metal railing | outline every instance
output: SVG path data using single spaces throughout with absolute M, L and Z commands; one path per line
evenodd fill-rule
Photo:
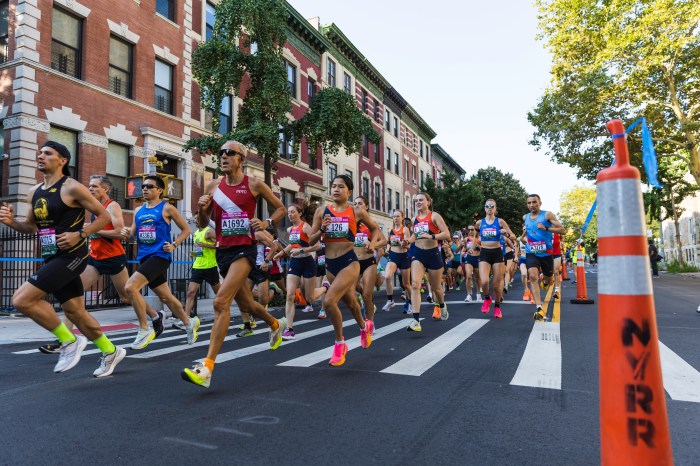
M 12 300 L 14 292 L 35 272 L 43 265 L 43 261 L 40 257 L 40 248 L 37 234 L 29 235 L 3 230 L 0 234 L 0 312 L 15 312 Z M 193 249 L 193 238 L 189 237 L 173 253 L 173 259 L 168 272 L 169 283 L 172 291 L 176 298 L 184 303 L 188 286 L 193 261 L 189 254 Z M 85 290 L 85 304 L 88 309 L 94 309 L 124 306 L 109 277 L 104 275 L 90 288 Z M 122 242 L 126 252 L 128 261 L 127 267 L 130 275 L 139 267 L 136 258 L 137 249 L 134 243 Z M 198 298 L 206 298 L 207 286 L 201 286 Z M 45 299 L 53 305 L 59 304 L 50 293 Z M 145 294 L 146 288 L 141 292 Z

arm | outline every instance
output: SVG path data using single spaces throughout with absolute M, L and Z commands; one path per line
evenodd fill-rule
M 285 248 L 279 249 L 281 250 L 272 257 L 276 260 L 287 255 L 288 255 L 292 248 L 292 246 L 290 242 Z M 290 226 L 287 230 L 288 235 L 289 235 L 291 231 L 291 227 Z M 279 243 L 277 243 L 277 247 L 279 248 L 280 247 Z
M 363 223 L 369 228 L 372 236 L 369 244 L 367 247 L 368 249 L 375 250 L 387 244 L 386 239 L 379 228 L 378 224 L 374 221 L 364 209 L 354 208 L 356 221 Z
M 554 233 L 562 234 L 566 234 L 566 230 L 553 212 L 548 211 L 545 217 L 551 224 L 552 222 L 553 227 L 549 227 L 547 231 Z
M 85 186 L 72 179 L 68 179 L 61 189 L 61 197 L 65 204 L 70 206 L 76 204 L 85 209 L 95 216 L 95 220 L 89 225 L 82 229 L 82 233 L 86 238 L 91 235 L 96 233 L 106 226 L 110 221 L 110 216 L 106 210 L 97 199 L 95 199 Z M 75 232 L 66 232 L 56 236 L 57 242 L 57 246 L 62 249 L 68 249 L 79 243 L 81 239 L 81 231 Z M 64 188 L 66 196 L 64 196 Z
M 311 226 L 311 232 L 313 232 L 309 235 L 309 244 L 312 245 L 316 244 L 320 239 L 322 235 L 328 227 L 331 222 L 330 216 L 326 216 L 326 218 L 322 218 L 324 207 L 318 207 L 314 215 L 313 222 Z
M 434 212 L 432 217 L 434 222 L 440 231 L 439 233 L 435 235 L 434 240 L 448 240 L 452 237 L 445 222 L 441 215 Z
M 275 225 L 279 224 L 286 214 L 286 209 L 280 199 L 277 198 L 269 187 L 263 182 L 255 178 L 249 178 L 250 187 L 253 194 L 262 196 L 268 203 L 268 211 L 274 209 L 274 210 L 270 218 Z M 260 230 L 264 230 L 270 227 L 269 221 L 265 220 L 262 221 L 254 217 L 250 222 L 251 226 L 257 231 Z
M 37 187 L 33 187 L 28 193 L 25 202 L 30 205 L 27 216 L 23 222 L 16 222 L 14 214 L 14 207 L 10 204 L 3 202 L 0 206 L 0 221 L 16 231 L 23 234 L 32 234 L 36 232 L 37 228 L 34 217 L 33 210 L 31 207 L 31 201 L 34 192 Z
M 103 238 L 111 239 L 122 240 L 121 230 L 124 226 L 122 210 L 118 203 L 112 202 L 105 208 L 110 216 L 111 222 L 113 226 L 113 230 L 101 230 L 96 233 Z
M 210 219 L 211 213 L 213 209 L 212 197 L 222 178 L 210 180 L 205 188 L 205 192 L 200 198 L 198 202 L 199 209 L 197 213 L 198 219 L 198 224 L 208 224 Z
M 137 214 L 142 206 L 140 206 L 135 209 L 133 217 L 132 223 L 131 227 L 123 226 L 120 232 L 123 239 L 128 239 L 132 237 L 135 233 L 136 218 Z
M 171 252 L 181 244 L 190 234 L 190 230 L 187 223 L 176 208 L 171 204 L 167 203 L 165 207 L 164 212 L 167 218 L 171 219 L 181 230 L 181 232 L 176 239 L 172 243 L 166 242 L 163 248 L 166 252 Z
M 214 249 L 216 249 L 216 234 L 214 230 L 210 228 L 206 231 L 205 238 L 206 239 L 210 241 L 210 243 L 202 242 L 197 243 L 197 245 L 203 248 Z

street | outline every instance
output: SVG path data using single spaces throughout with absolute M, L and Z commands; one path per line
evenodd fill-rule
M 518 276 L 502 307 L 504 319 L 495 319 L 480 312 L 481 303 L 463 303 L 464 290 L 447 293 L 450 318 L 445 322 L 431 320 L 432 307 L 423 302 L 423 332 L 415 334 L 404 331 L 409 321 L 398 304 L 389 312 L 381 312 L 385 293 L 377 293 L 377 331 L 370 349 L 359 348 L 359 329 L 345 310 L 345 337 L 351 347 L 343 367 L 328 366 L 333 340 L 330 320 L 315 320 L 315 314 L 297 313 L 296 340 L 270 352 L 267 328 L 262 324 L 253 337 L 235 338 L 240 318 L 235 318 L 207 390 L 181 381 L 180 371 L 205 355 L 212 321 L 204 319 L 197 344 L 187 347 L 182 331 L 169 329 L 142 351 L 131 350 L 110 378 L 94 379 L 91 374 L 99 362 L 96 348 L 89 344 L 79 365 L 65 373 L 53 374 L 56 356 L 36 352 L 37 342 L 0 346 L 0 393 L 4 401 L 0 464 L 66 464 L 85 461 L 94 464 L 350 464 L 599 464 L 597 300 L 595 268 L 587 274 L 589 296 L 596 305 L 570 305 L 577 285 L 564 281 L 562 300 L 555 302 L 547 292 L 548 322 L 536 324 L 531 317 L 535 306 L 520 301 L 523 292 Z M 700 456 L 697 430 L 700 417 L 700 313 L 700 288 L 697 279 L 664 275 L 653 282 L 660 341 L 666 346 L 664 376 L 675 464 L 696 465 Z M 128 347 L 136 332 L 132 329 L 109 334 L 115 343 Z M 667 369 L 681 379 L 667 377 Z

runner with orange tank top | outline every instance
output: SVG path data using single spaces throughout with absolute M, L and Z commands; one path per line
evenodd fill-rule
M 334 328 L 335 342 L 329 364 L 335 366 L 344 364 L 348 347 L 343 337 L 343 319 L 338 305 L 341 298 L 348 307 L 360 328 L 361 346 L 366 349 L 372 344 L 373 321 L 364 321 L 358 300 L 355 295 L 355 286 L 359 277 L 360 265 L 353 248 L 358 223 L 364 223 L 369 228 L 371 236 L 368 248 L 376 251 L 381 239 L 381 233 L 377 224 L 364 209 L 353 207 L 349 202 L 352 197 L 353 183 L 351 178 L 345 175 L 338 175 L 331 182 L 331 193 L 332 203 L 325 207 L 319 207 L 314 216 L 312 232 L 309 236 L 309 241 L 313 246 L 320 240 L 324 241 L 326 252 L 326 269 L 330 286 L 323 300 L 323 308 L 331 319 Z
M 404 225 L 404 216 L 402 210 L 394 210 L 392 216 L 394 225 L 389 234 L 389 257 L 384 274 L 386 284 L 387 302 L 381 310 L 388 311 L 394 306 L 393 281 L 393 277 L 397 270 L 401 270 L 401 281 L 406 292 L 405 296 L 404 313 L 410 312 L 410 292 L 411 288 L 410 273 L 411 263 L 408 254 L 409 239 L 411 235 L 409 228 Z

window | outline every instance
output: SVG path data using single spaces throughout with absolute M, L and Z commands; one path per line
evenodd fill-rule
M 0 63 L 5 63 L 9 58 L 9 40 L 8 42 L 9 34 L 9 0 L 0 1 Z
M 374 208 L 377 210 L 381 210 L 382 203 L 381 200 L 381 194 L 382 192 L 380 183 L 376 182 L 374 184 Z
M 420 185 L 421 189 L 423 188 L 425 179 L 425 175 L 424 170 L 420 170 Z
M 386 159 L 385 160 L 385 169 L 391 171 L 391 149 L 389 148 L 385 148 Z
M 404 161 L 404 179 L 407 181 L 409 181 L 408 174 L 409 176 L 408 161 Z
M 412 184 L 415 185 L 416 185 L 416 166 L 414 165 L 412 165 Z
M 393 118 L 393 131 L 394 137 L 398 138 L 399 136 L 399 132 L 398 119 L 395 115 Z
M 391 125 L 390 114 L 389 110 L 386 110 L 385 108 L 385 122 L 384 122 L 386 131 L 390 131 L 391 129 Z
M 329 162 L 328 165 L 328 177 L 329 193 L 330 191 L 330 185 L 332 184 L 333 180 L 337 175 L 337 166 L 335 163 Z
M 227 95 L 223 99 L 219 109 L 220 117 L 220 123 L 218 133 L 225 134 L 232 130 L 233 117 L 232 119 L 233 98 L 231 95 Z
M 174 0 L 156 0 L 156 12 L 162 16 L 172 21 L 176 20 L 175 19 L 174 14 Z
M 367 91 L 364 89 L 362 89 L 362 109 L 363 113 L 366 113 L 368 108 L 368 98 Z
M 362 138 L 362 143 L 361 141 L 363 157 L 368 158 L 369 158 L 369 150 L 368 141 L 365 135 L 363 133 Z
M 207 41 L 211 39 L 213 35 L 213 31 L 215 22 L 215 6 L 207 2 L 206 4 L 205 19 L 206 24 L 205 27 L 205 40 Z
M 373 99 L 373 106 L 374 104 L 373 111 L 374 112 L 373 114 L 375 121 L 380 121 L 379 104 L 377 100 L 375 99 Z
M 397 192 L 395 194 L 395 208 L 396 210 L 400 210 L 400 194 L 401 193 Z
M 172 91 L 173 75 L 173 67 L 165 62 L 155 59 L 155 101 L 154 106 L 156 109 L 166 113 L 173 114 L 173 95 Z
M 370 193 L 370 182 L 368 178 L 363 177 L 362 182 L 362 195 L 369 199 L 371 198 Z
M 308 102 L 310 105 L 313 101 L 313 98 L 315 94 L 316 86 L 316 84 L 314 80 L 310 79 L 308 79 L 308 87 L 307 91 L 308 95 Z
M 425 154 L 427 156 L 425 157 L 426 161 L 430 162 L 430 147 L 427 143 L 425 148 L 426 150 Z
M 125 185 L 126 179 L 129 175 L 129 148 L 126 146 L 109 142 L 107 150 L 106 173 L 112 183 L 112 188 L 109 196 L 116 201 L 122 208 L 128 208 L 128 202 L 125 197 Z
M 330 87 L 335 87 L 336 85 L 336 63 L 328 58 L 327 73 L 327 82 Z
M 286 208 L 295 203 L 295 193 L 291 191 L 285 189 L 281 189 L 280 198 L 281 201 Z M 284 220 L 282 227 L 287 228 L 291 226 L 291 222 L 286 214 Z
M 396 175 L 400 176 L 400 162 L 399 155 L 396 151 L 394 154 L 394 170 Z
M 297 99 L 296 84 L 296 67 L 292 65 L 292 64 L 285 60 L 285 64 L 287 72 L 287 79 L 290 95 L 290 96 Z
M 347 169 L 345 169 L 345 175 L 349 177 L 354 182 L 353 172 L 351 170 Z
M 282 159 L 292 160 L 294 156 L 294 142 L 292 136 L 288 136 L 280 130 L 279 137 L 279 154 Z
M 350 94 L 352 94 L 351 82 L 351 78 L 349 74 L 348 73 L 344 73 L 344 78 L 343 76 L 344 82 L 344 91 Z
M 112 92 L 128 98 L 132 98 L 132 52 L 133 46 L 130 44 L 111 35 L 110 40 L 109 65 L 109 87 Z
M 255 41 L 251 41 L 250 44 L 250 54 L 253 55 L 257 55 L 258 51 L 258 43 Z
M 381 165 L 380 150 L 380 144 L 378 143 L 373 145 L 374 149 L 374 162 L 379 165 Z
M 82 40 L 82 20 L 77 17 L 54 7 L 52 21 L 52 36 L 51 67 L 56 70 L 74 77 L 80 78 Z
M 313 148 L 311 144 L 310 145 L 307 139 L 307 152 L 309 160 L 309 168 L 312 169 L 317 169 L 317 160 L 315 148 Z
M 419 153 L 421 158 L 423 158 L 423 142 L 421 139 L 419 142 Z
M 392 188 L 388 188 L 387 193 L 387 198 L 386 196 L 387 204 L 386 209 L 388 213 L 391 213 L 391 205 L 393 198 Z
M 405 216 L 408 217 L 412 217 L 411 213 L 413 206 L 410 202 L 409 196 L 405 196 Z
M 76 179 L 78 175 L 77 166 L 77 161 L 79 156 L 78 151 L 78 133 L 76 132 L 61 128 L 51 126 L 49 131 L 48 140 L 52 140 L 60 143 L 66 146 L 72 156 L 68 164 L 71 169 L 71 176 Z

